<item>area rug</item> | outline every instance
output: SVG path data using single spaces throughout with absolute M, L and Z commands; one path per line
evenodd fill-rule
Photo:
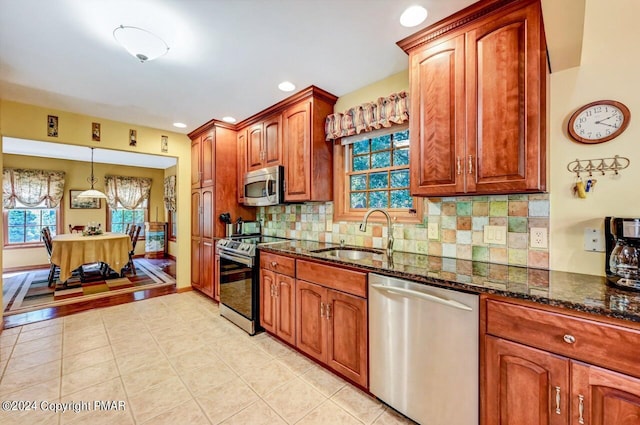
M 48 269 L 15 274 L 3 279 L 3 315 L 6 316 L 51 307 L 127 293 L 176 284 L 175 278 L 164 272 L 157 266 L 143 259 L 134 259 L 137 275 L 127 274 L 124 278 L 114 274 L 111 279 L 103 277 L 97 269 L 93 271 L 89 267 L 85 272 L 84 283 L 77 277 L 70 278 L 66 286 L 57 281 L 55 287 L 48 287 Z

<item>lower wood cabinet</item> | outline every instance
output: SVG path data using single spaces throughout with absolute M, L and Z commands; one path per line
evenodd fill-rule
M 214 269 L 214 242 L 211 240 L 204 240 L 201 238 L 192 238 L 191 257 L 191 286 L 212 298 L 214 297 L 214 278 L 216 269 Z
M 260 321 L 262 326 L 268 331 L 276 335 L 291 345 L 295 345 L 295 320 L 296 282 L 293 277 L 271 271 L 263 268 L 260 272 L 260 289 L 261 293 L 260 304 Z
M 486 309 L 488 334 L 484 336 L 483 425 L 563 425 L 623 425 L 640 424 L 640 377 L 637 373 L 636 362 L 621 361 L 622 358 L 638 356 L 640 349 L 637 329 L 598 322 L 512 303 L 488 300 Z M 591 363 L 614 366 L 616 371 L 597 366 Z M 537 322 L 538 335 L 532 332 L 533 319 Z M 615 345 L 624 340 L 635 341 L 620 347 Z M 601 349 L 593 349 L 598 343 Z

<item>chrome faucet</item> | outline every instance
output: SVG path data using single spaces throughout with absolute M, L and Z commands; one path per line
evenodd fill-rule
M 389 258 L 391 258 L 393 253 L 393 242 L 394 244 L 392 221 L 391 223 L 391 218 L 388 212 L 382 209 L 376 208 L 372 208 L 367 211 L 359 228 L 361 232 L 366 232 L 367 223 L 369 216 L 373 213 L 377 211 L 385 215 L 387 220 L 388 236 L 387 247 L 386 251 Z

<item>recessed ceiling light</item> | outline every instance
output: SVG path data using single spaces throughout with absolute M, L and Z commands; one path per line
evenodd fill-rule
M 415 5 L 408 8 L 401 14 L 400 21 L 401 25 L 405 27 L 413 27 L 418 25 L 422 23 L 427 17 L 428 13 L 426 9 L 421 6 Z
M 235 123 L 237 121 L 234 117 L 228 116 L 226 116 L 222 118 L 222 121 L 229 123 Z
M 180 122 L 177 122 L 173 123 L 173 126 L 179 128 L 185 128 L 188 126 L 185 124 Z
M 296 88 L 294 84 L 288 81 L 284 81 L 279 84 L 278 87 L 281 91 L 288 92 L 295 90 L 295 88 Z

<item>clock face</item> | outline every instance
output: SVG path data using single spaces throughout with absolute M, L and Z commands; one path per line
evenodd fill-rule
M 584 106 L 574 113 L 569 122 L 569 132 L 572 137 L 578 141 L 584 143 L 599 143 L 610 140 L 622 133 L 628 124 L 630 116 L 628 109 L 622 103 L 611 101 L 599 101 Z

